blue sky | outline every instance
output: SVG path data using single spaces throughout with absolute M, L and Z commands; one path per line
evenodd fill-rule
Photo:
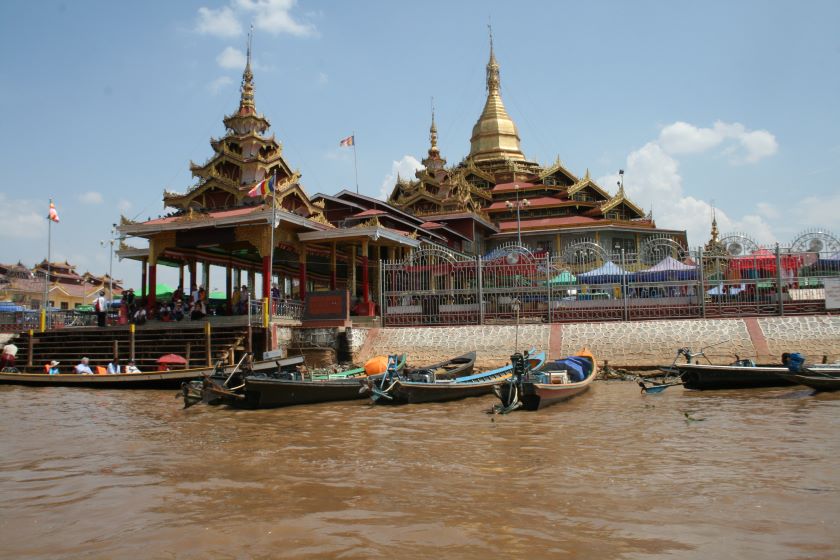
M 182 191 L 192 184 L 188 161 L 204 162 L 211 154 L 209 137 L 223 135 L 222 117 L 236 108 L 248 25 L 254 23 L 256 107 L 267 116 L 291 166 L 301 170 L 306 191 L 331 193 L 354 186 L 352 151 L 338 147 L 339 139 L 356 132 L 360 190 L 377 197 L 398 172 L 408 175 L 427 150 L 430 98 L 434 95 L 442 155 L 455 164 L 468 153 L 471 129 L 483 106 L 488 16 L 492 21 L 505 105 L 517 124 L 526 155 L 548 164 L 558 155 L 569 169 L 580 175 L 587 169 L 613 192 L 617 170 L 624 167 L 627 192 L 664 227 L 687 229 L 692 246 L 707 241 L 710 201 L 715 202 L 722 231 L 744 231 L 761 242 L 788 241 L 812 225 L 840 231 L 840 134 L 840 32 L 840 2 L 801 2 L 342 2 L 271 0 L 204 0 L 197 2 L 0 2 L 0 100 L 3 106 L 0 203 L 5 210 L 0 229 L 0 262 L 23 260 L 28 265 L 46 257 L 46 209 L 53 196 L 62 220 L 53 230 L 53 255 L 97 272 L 107 271 L 108 253 L 99 245 L 121 214 L 142 219 L 162 214 L 162 189 Z M 114 264 L 115 274 L 137 285 L 140 265 L 128 262 Z

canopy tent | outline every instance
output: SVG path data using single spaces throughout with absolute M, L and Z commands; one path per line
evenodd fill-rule
M 768 278 L 777 274 L 776 253 L 766 249 L 759 249 L 746 256 L 732 258 L 729 263 L 727 274 L 727 279 L 745 279 Z M 801 257 L 786 254 L 779 257 L 781 268 L 790 276 L 800 266 L 802 261 Z
M 697 269 L 696 265 L 690 265 L 682 263 L 670 256 L 667 256 L 657 264 L 646 270 L 633 274 L 633 281 L 640 282 L 658 282 L 672 280 L 695 280 L 697 277 Z
M 836 274 L 840 273 L 840 251 L 839 251 L 825 258 L 819 258 L 815 264 L 811 266 L 815 270 L 832 274 Z
M 736 295 L 741 292 L 745 290 L 745 284 L 723 286 L 722 282 L 716 286 L 708 290 L 706 294 L 713 295 Z
M 548 283 L 552 285 L 561 284 L 575 284 L 577 281 L 577 277 L 568 270 L 564 270 L 550 279 Z
M 621 283 L 623 277 L 627 276 L 628 272 L 610 260 L 600 267 L 588 272 L 578 275 L 578 279 L 580 283 L 595 284 Z

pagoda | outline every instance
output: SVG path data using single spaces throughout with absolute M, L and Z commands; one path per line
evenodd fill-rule
M 118 229 L 123 236 L 148 239 L 148 249 L 121 243 L 117 256 L 142 262 L 141 298 L 145 296 L 149 309 L 156 307 L 157 264 L 179 268 L 178 279 L 185 290 L 201 285 L 210 292 L 210 266 L 225 267 L 225 296 L 230 301 L 233 286 L 247 285 L 252 295 L 268 299 L 272 283 L 278 282 L 282 295 L 305 300 L 308 291 L 326 288 L 333 290 L 344 288 L 360 300 L 364 314 L 372 314 L 378 286 L 371 286 L 370 261 L 418 246 L 417 225 L 408 221 L 400 230 L 368 217 L 357 223 L 345 224 L 325 216 L 326 200 L 311 200 L 300 183 L 301 173 L 290 166 L 283 155 L 283 146 L 269 131 L 271 122 L 255 108 L 250 35 L 246 63 L 242 76 L 239 105 L 235 112 L 223 118 L 225 133 L 221 138 L 211 138 L 212 156 L 203 164 L 189 163 L 195 184 L 184 192 L 163 191 L 163 204 L 171 210 L 167 215 L 137 223 L 123 217 Z M 273 178 L 274 192 L 255 192 L 259 182 Z M 261 274 L 261 291 L 256 284 L 256 274 Z M 190 276 L 185 282 L 185 267 Z
M 686 245 L 685 231 L 657 229 L 653 217 L 628 198 L 621 182 L 613 195 L 594 181 L 588 170 L 580 177 L 564 166 L 559 157 L 547 167 L 528 159 L 522 151 L 517 127 L 507 112 L 501 94 L 500 66 L 496 58 L 491 31 L 489 60 L 486 67 L 486 100 L 482 111 L 472 130 L 469 154 L 457 165 L 448 167 L 437 146 L 437 131 L 433 113 L 428 155 L 413 179 L 398 178 L 388 201 L 395 206 L 434 223 L 445 224 L 470 236 L 472 253 L 483 253 L 501 245 L 518 244 L 536 250 L 573 253 L 582 245 L 599 247 L 605 255 L 618 249 L 639 253 L 647 241 L 666 238 L 682 247 Z

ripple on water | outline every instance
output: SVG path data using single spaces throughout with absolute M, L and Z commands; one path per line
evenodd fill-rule
M 0 557 L 272 557 L 281 549 L 284 557 L 409 558 L 564 557 L 709 557 L 827 558 L 838 544 L 840 472 L 837 468 L 840 395 L 815 395 L 797 388 L 699 393 L 675 388 L 656 396 L 641 395 L 631 383 L 598 383 L 586 395 L 541 411 L 497 416 L 485 414 L 494 401 L 489 397 L 435 405 L 373 407 L 362 401 L 259 411 L 242 411 L 202 406 L 183 410 L 171 391 L 92 391 L 0 387 L 0 534 L 4 543 Z

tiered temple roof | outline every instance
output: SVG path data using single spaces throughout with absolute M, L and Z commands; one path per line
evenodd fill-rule
M 476 234 L 472 238 L 479 239 L 478 231 L 492 239 L 500 240 L 513 232 L 522 230 L 523 234 L 543 234 L 557 230 L 583 232 L 606 228 L 630 232 L 657 232 L 654 220 L 627 197 L 622 184 L 613 195 L 594 181 L 587 170 L 581 178 L 565 167 L 558 157 L 553 164 L 545 166 L 527 159 L 521 150 L 518 129 L 506 111 L 500 92 L 500 67 L 495 55 L 491 34 L 489 61 L 486 68 L 486 83 L 487 95 L 484 107 L 474 127 L 470 141 L 470 152 L 460 164 L 448 167 L 437 146 L 437 130 L 433 113 L 428 157 L 423 160 L 423 168 L 416 172 L 414 179 L 398 178 L 389 198 L 391 204 L 414 215 L 439 223 L 471 216 Z M 520 205 L 518 222 L 516 209 L 519 199 L 528 199 L 528 206 Z M 684 239 L 684 232 L 668 232 Z

